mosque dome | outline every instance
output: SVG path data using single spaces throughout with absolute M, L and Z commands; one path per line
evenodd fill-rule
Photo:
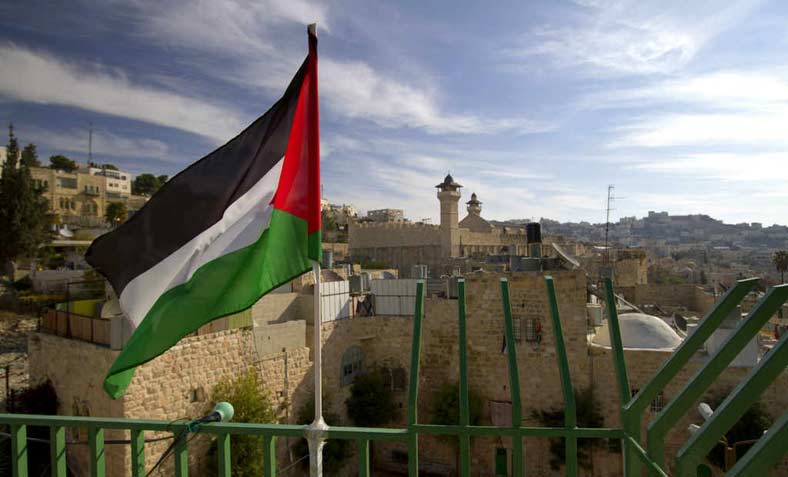
M 682 343 L 682 338 L 664 321 L 656 316 L 639 313 L 626 313 L 619 316 L 622 344 L 625 349 L 644 349 L 672 351 Z M 610 338 L 608 326 L 609 321 L 607 319 L 592 338 L 592 343 L 610 348 Z

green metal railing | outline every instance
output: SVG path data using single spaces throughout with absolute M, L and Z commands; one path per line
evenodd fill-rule
M 586 428 L 577 426 L 576 404 L 553 278 L 548 276 L 545 281 L 564 405 L 564 427 L 523 427 L 519 374 L 508 281 L 503 277 L 500 282 L 504 322 L 504 330 L 511 396 L 511 427 L 470 425 L 468 390 L 465 280 L 458 281 L 459 387 L 459 423 L 455 425 L 420 424 L 418 420 L 418 391 L 425 289 L 424 281 L 418 281 L 413 326 L 407 424 L 405 429 L 329 427 L 325 437 L 357 441 L 359 476 L 370 476 L 370 441 L 401 441 L 407 443 L 409 476 L 416 477 L 419 472 L 419 435 L 456 436 L 460 447 L 459 475 L 469 477 L 471 468 L 471 438 L 485 436 L 508 437 L 512 443 L 512 477 L 525 476 L 524 437 L 563 438 L 566 452 L 565 475 L 576 476 L 578 472 L 578 438 L 622 439 L 625 477 L 639 477 L 644 467 L 650 476 L 667 477 L 664 448 L 665 436 L 767 321 L 788 298 L 788 285 L 774 287 L 761 299 L 723 345 L 687 383 L 679 393 L 648 427 L 646 449 L 642 447 L 641 420 L 645 408 L 665 387 L 757 283 L 756 279 L 742 280 L 724 296 L 639 392 L 631 396 L 612 282 L 606 281 L 606 294 L 612 356 L 621 403 L 621 428 Z M 164 432 L 173 434 L 174 474 L 179 477 L 188 475 L 188 444 L 184 436 L 190 432 L 209 434 L 217 439 L 219 476 L 230 477 L 231 436 L 249 435 L 262 437 L 266 477 L 276 475 L 275 444 L 278 437 L 308 437 L 308 426 L 231 423 L 213 423 L 196 426 L 188 422 L 58 416 L 0 414 L 0 423 L 10 427 L 12 469 L 15 477 L 28 476 L 28 426 L 49 427 L 50 464 L 52 476 L 66 476 L 66 428 L 87 428 L 91 476 L 106 475 L 105 445 L 118 443 L 104 440 L 104 430 L 130 430 L 131 468 L 133 477 L 146 476 L 145 455 L 145 432 Z M 710 449 L 788 365 L 788 334 L 766 356 L 732 392 L 708 421 L 689 439 L 676 456 L 674 476 L 692 476 Z M 733 476 L 750 476 L 774 466 L 788 452 L 788 415 L 787 411 L 726 475 Z

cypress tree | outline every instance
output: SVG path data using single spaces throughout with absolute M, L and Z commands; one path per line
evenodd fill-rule
M 19 150 L 12 123 L 9 127 L 9 139 L 7 149 L 7 159 L 3 166 L 0 176 L 0 241 L 3 245 L 0 249 L 0 264 L 21 256 L 34 257 L 38 251 L 39 246 L 47 242 L 49 237 L 47 231 L 48 215 L 46 201 L 34 186 L 28 165 L 19 162 Z

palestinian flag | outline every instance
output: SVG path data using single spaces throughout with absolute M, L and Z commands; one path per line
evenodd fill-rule
M 280 100 L 267 112 L 231 141 L 193 164 L 167 182 L 144 207 L 118 228 L 96 239 L 87 251 L 86 260 L 111 283 L 118 295 L 121 307 L 135 330 L 105 377 L 104 388 L 113 399 L 121 396 L 131 381 L 135 367 L 153 359 L 208 322 L 249 308 L 263 295 L 311 269 L 312 262 L 321 260 L 321 235 L 319 153 L 319 129 L 316 37 L 310 25 L 308 55 Z

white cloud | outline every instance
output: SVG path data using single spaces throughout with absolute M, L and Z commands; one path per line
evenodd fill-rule
M 488 134 L 510 131 L 523 134 L 548 131 L 554 128 L 554 124 L 521 118 L 492 119 L 464 113 L 454 114 L 443 111 L 434 96 L 428 91 L 383 75 L 366 63 L 359 61 L 339 61 L 321 57 L 320 72 L 321 99 L 325 105 L 346 117 L 370 120 L 383 127 L 407 127 L 419 129 L 435 134 L 455 133 L 466 134 Z
M 47 54 L 30 50 L 11 44 L 0 45 L 0 62 L 3 66 L 3 73 L 0 77 L 0 97 L 11 100 L 76 107 L 100 113 L 123 117 L 182 130 L 223 142 L 238 133 L 244 124 L 238 114 L 230 107 L 183 95 L 170 91 L 133 84 L 125 75 L 116 71 L 110 73 L 96 65 L 87 67 L 70 64 Z
M 169 147 L 164 142 L 151 139 L 125 137 L 103 131 L 94 131 L 92 149 L 95 162 L 104 162 L 103 156 L 134 158 L 151 158 L 166 161 L 180 162 L 173 159 Z M 36 143 L 58 152 L 80 153 L 86 156 L 88 147 L 88 136 L 84 129 L 59 132 L 37 129 L 25 131 L 26 136 L 34 138 Z
M 760 0 L 702 2 L 671 1 L 649 2 L 630 0 L 616 1 L 578 1 L 582 8 L 577 23 L 566 27 L 544 25 L 532 31 L 524 40 L 529 44 L 514 49 L 512 53 L 519 58 L 535 56 L 551 58 L 558 67 L 586 66 L 598 71 L 617 74 L 636 74 L 669 73 L 679 70 L 689 63 L 706 44 L 737 21 L 741 21 Z
M 782 190 L 788 179 L 788 152 L 781 153 L 744 153 L 740 154 L 718 153 L 694 154 L 671 160 L 658 160 L 629 166 L 630 168 L 665 174 L 686 175 L 721 180 L 728 182 L 749 182 L 760 184 L 765 190 L 776 185 Z
M 161 45 L 175 44 L 211 54 L 222 53 L 221 62 L 231 62 L 230 66 L 217 70 L 212 61 L 207 72 L 228 80 L 255 87 L 263 87 L 277 96 L 282 92 L 298 67 L 305 53 L 306 41 L 295 48 L 282 47 L 272 31 L 272 26 L 283 23 L 306 23 L 316 19 L 320 30 L 325 31 L 330 22 L 328 8 L 318 4 L 281 0 L 264 2 L 260 4 L 230 0 L 220 0 L 202 8 L 182 8 L 179 2 L 151 15 L 154 6 L 146 2 L 139 4 L 142 20 L 141 31 Z M 319 68 L 322 104 L 344 118 L 366 120 L 385 128 L 414 128 L 433 134 L 489 134 L 511 132 L 522 134 L 542 132 L 556 128 L 552 122 L 538 121 L 523 117 L 489 118 L 470 113 L 454 113 L 446 111 L 432 91 L 395 76 L 392 72 L 383 73 L 367 62 L 356 60 L 339 60 L 321 52 Z

